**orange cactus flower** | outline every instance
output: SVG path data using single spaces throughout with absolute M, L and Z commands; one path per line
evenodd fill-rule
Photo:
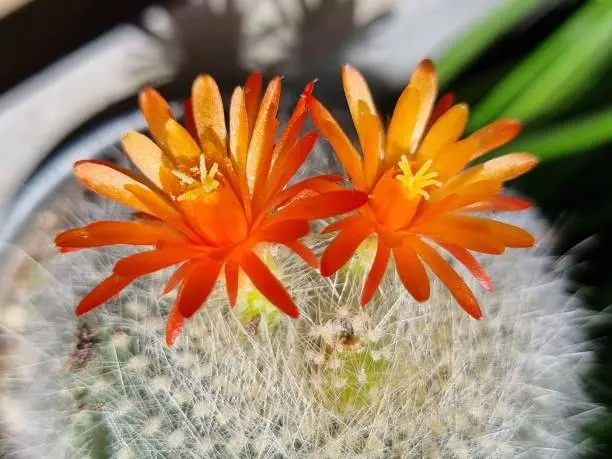
M 191 317 L 206 301 L 222 271 L 229 303 L 234 306 L 237 298 L 240 269 L 265 298 L 289 316 L 298 317 L 299 311 L 289 294 L 257 254 L 256 246 L 263 243 L 282 244 L 304 259 L 311 266 L 317 266 L 315 255 L 298 240 L 309 232 L 309 221 L 334 216 L 357 208 L 367 201 L 366 193 L 340 188 L 338 176 L 321 176 L 305 179 L 286 188 L 287 183 L 308 156 L 316 139 L 314 131 L 300 137 L 313 84 L 307 85 L 291 117 L 275 143 L 278 124 L 276 117 L 281 91 L 281 79 L 273 78 L 261 98 L 261 76 L 255 73 L 248 78 L 244 87 L 237 87 L 231 96 L 228 133 L 220 91 L 214 79 L 207 75 L 198 77 L 193 84 L 192 96 L 186 105 L 186 129 L 176 121 L 166 101 L 154 89 L 144 89 L 140 95 L 140 106 L 155 141 L 138 132 L 128 132 L 122 139 L 123 149 L 144 176 L 140 176 L 107 162 L 91 160 L 77 162 L 74 167 L 76 177 L 86 188 L 136 210 L 138 219 L 133 221 L 102 221 L 66 231 L 57 236 L 55 243 L 63 251 L 120 244 L 154 246 L 151 250 L 128 256 L 117 262 L 111 275 L 84 297 L 75 310 L 78 315 L 88 312 L 113 297 L 137 278 L 174 265 L 181 264 L 169 279 L 164 294 L 178 287 L 177 299 L 170 312 L 166 335 L 167 344 L 172 344 L 182 329 L 185 318 Z
M 453 105 L 452 95 L 444 96 L 436 105 L 437 81 L 435 69 L 431 61 L 425 60 L 419 64 L 399 99 L 385 133 L 366 82 L 360 73 L 350 65 L 344 66 L 342 72 L 344 89 L 363 155 L 359 154 L 333 117 L 315 97 L 310 98 L 309 110 L 316 126 L 331 145 L 349 176 L 355 189 L 369 193 L 369 200 L 356 214 L 332 223 L 323 232 L 328 233 L 339 231 L 321 258 L 321 274 L 329 277 L 346 263 L 364 240 L 375 236 L 377 244 L 376 255 L 365 281 L 361 299 L 362 306 L 370 301 L 380 284 L 392 254 L 400 280 L 408 291 L 418 302 L 427 300 L 431 292 L 425 265 L 445 284 L 462 308 L 475 318 L 481 318 L 481 310 L 473 294 L 462 279 L 431 245 L 437 245 L 465 266 L 488 290 L 492 282 L 470 251 L 499 255 L 508 247 L 528 247 L 534 244 L 532 236 L 520 228 L 487 218 L 467 215 L 471 211 L 518 211 L 529 207 L 530 203 L 520 198 L 501 195 L 502 183 L 529 171 L 538 161 L 529 153 L 513 153 L 469 167 L 470 163 L 487 153 L 511 141 L 521 130 L 520 124 L 512 120 L 497 121 L 460 140 L 468 119 L 468 107 L 464 104 Z

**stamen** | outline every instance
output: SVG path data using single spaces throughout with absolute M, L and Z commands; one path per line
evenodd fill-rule
M 438 173 L 434 171 L 428 171 L 432 164 L 432 160 L 428 160 L 420 166 L 417 172 L 413 174 L 410 163 L 404 154 L 398 164 L 398 165 L 402 172 L 403 173 L 396 177 L 404 186 L 407 190 L 410 199 L 420 196 L 427 200 L 431 197 L 426 188 L 434 186 L 439 187 L 443 184 L 434 178 L 438 176 Z
M 201 155 L 199 159 L 199 166 L 189 169 L 195 173 L 199 172 L 200 180 L 198 181 L 186 174 L 180 171 L 174 170 L 172 172 L 175 176 L 179 178 L 183 183 L 189 187 L 187 191 L 177 197 L 177 201 L 193 200 L 211 193 L 219 187 L 220 183 L 215 177 L 219 169 L 217 162 L 213 164 L 209 172 L 207 169 L 205 156 Z

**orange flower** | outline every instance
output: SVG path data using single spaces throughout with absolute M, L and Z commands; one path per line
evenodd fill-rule
M 153 89 L 145 89 L 140 96 L 140 106 L 155 141 L 137 132 L 128 132 L 121 141 L 128 156 L 145 176 L 139 176 L 107 162 L 90 160 L 75 163 L 75 176 L 81 183 L 94 192 L 135 209 L 139 218 L 135 221 L 102 221 L 63 232 L 54 240 L 61 251 L 121 244 L 156 246 L 151 250 L 131 255 L 117 262 L 111 275 L 84 297 L 76 309 L 78 315 L 85 313 L 110 299 L 139 277 L 181 263 L 170 279 L 163 293 L 178 287 L 177 299 L 171 310 L 166 333 L 167 343 L 171 345 L 182 329 L 184 320 L 193 315 L 208 298 L 222 270 L 225 276 L 225 285 L 230 305 L 236 302 L 240 268 L 269 301 L 291 317 L 297 317 L 299 312 L 291 297 L 254 250 L 260 243 L 277 243 L 288 247 L 312 266 L 316 266 L 315 256 L 298 240 L 309 232 L 309 221 L 336 215 L 358 208 L 368 200 L 365 193 L 343 189 L 336 183 L 342 177 L 322 176 L 306 179 L 286 188 L 287 183 L 308 156 L 317 136 L 313 131 L 299 138 L 313 85 L 307 86 L 286 126 L 275 144 L 278 122 L 276 118 L 281 89 L 280 78 L 275 78 L 270 82 L 261 100 L 261 75 L 252 73 L 244 87 L 236 87 L 230 102 L 228 136 L 220 91 L 212 77 L 205 75 L 197 78 L 193 86 L 191 99 L 186 105 L 186 129 L 175 120 L 166 101 Z
M 481 311 L 473 294 L 462 279 L 430 244 L 436 244 L 464 265 L 488 290 L 492 282 L 469 250 L 490 254 L 502 254 L 506 247 L 531 247 L 535 240 L 520 228 L 487 218 L 465 215 L 472 211 L 516 211 L 528 208 L 530 204 L 523 199 L 501 195 L 502 183 L 526 172 L 537 164 L 537 159 L 529 153 L 512 153 L 465 169 L 472 161 L 512 140 L 520 131 L 520 124 L 512 120 L 499 120 L 460 140 L 468 118 L 468 107 L 464 104 L 453 105 L 452 95 L 445 96 L 436 105 L 437 81 L 432 61 L 426 60 L 420 63 L 400 97 L 385 134 L 366 82 L 356 69 L 348 65 L 343 67 L 342 76 L 345 93 L 363 153 L 362 158 L 332 116 L 319 101 L 312 97 L 309 104 L 310 112 L 316 126 L 329 142 L 349 175 L 354 188 L 369 193 L 369 200 L 357 213 L 329 225 L 323 232 L 339 232 L 324 252 L 321 262 L 321 274 L 330 276 L 346 263 L 365 238 L 376 236 L 377 251 L 364 285 L 361 301 L 362 306 L 369 302 L 380 284 L 392 253 L 399 277 L 407 291 L 418 301 L 427 300 L 430 294 L 430 285 L 424 264 L 444 283 L 461 306 L 473 317 L 481 318 Z

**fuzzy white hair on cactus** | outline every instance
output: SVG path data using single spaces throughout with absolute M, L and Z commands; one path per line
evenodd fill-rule
M 100 279 L 125 249 L 75 252 L 42 267 L 32 259 L 29 282 L 10 299 L 23 317 L 3 314 L 3 324 L 12 347 L 13 365 L 3 378 L 2 425 L 6 432 L 9 456 L 21 458 L 40 457 L 186 458 L 207 457 L 547 457 L 571 457 L 583 448 L 579 430 L 598 412 L 582 390 L 581 377 L 593 357 L 582 327 L 587 317 L 578 299 L 567 294 L 568 283 L 546 247 L 547 225 L 531 210 L 505 219 L 532 232 L 540 242 L 532 250 L 509 250 L 504 257 L 479 257 L 495 281 L 494 292 L 485 292 L 470 281 L 486 316 L 476 322 L 459 309 L 444 286 L 433 279 L 431 300 L 419 304 L 406 293 L 391 266 L 373 301 L 362 311 L 358 306 L 366 259 L 357 257 L 334 276 L 323 279 L 285 252 L 275 254 L 274 270 L 299 303 L 303 316 L 297 321 L 281 316 L 272 317 L 255 292 L 243 285 L 236 309 L 228 309 L 220 285 L 203 309 L 188 324 L 172 349 L 164 345 L 164 322 L 172 298 L 159 296 L 166 273 L 135 282 L 119 297 L 83 321 L 73 318 L 74 300 Z M 91 219 L 112 213 L 107 205 L 78 203 L 78 215 Z

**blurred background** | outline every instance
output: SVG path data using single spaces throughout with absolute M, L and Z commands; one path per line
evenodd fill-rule
M 144 122 L 136 110 L 138 89 L 152 84 L 170 100 L 178 102 L 188 94 L 193 76 L 203 72 L 212 74 L 226 91 L 241 83 L 248 70 L 259 69 L 267 75 L 284 74 L 284 90 L 298 94 L 305 81 L 318 77 L 317 93 L 333 110 L 346 114 L 339 76 L 340 64 L 351 61 L 366 74 L 383 115 L 388 117 L 415 64 L 424 57 L 432 57 L 438 66 L 443 93 L 452 89 L 458 99 L 471 104 L 470 132 L 500 117 L 519 118 L 525 125 L 524 134 L 502 151 L 529 151 L 541 157 L 542 165 L 513 186 L 535 201 L 552 226 L 557 255 L 572 255 L 571 276 L 588 309 L 600 312 L 601 320 L 588 330 L 598 350 L 598 360 L 584 382 L 595 401 L 612 408 L 612 322 L 605 319 L 612 300 L 612 78 L 612 0 L 210 0 L 172 1 L 127 0 L 118 3 L 101 0 L 0 0 L 0 242 L 23 246 L 31 257 L 44 257 L 57 222 L 50 204 L 67 195 L 59 191 L 68 179 L 74 160 L 97 156 L 117 157 L 116 141 L 126 129 L 143 129 Z M 601 457 L 612 457 L 612 415 L 606 415 L 584 433 L 599 443 Z M 0 257 L 4 288 L 11 283 L 20 262 Z M 27 236 L 45 232 L 45 239 Z

